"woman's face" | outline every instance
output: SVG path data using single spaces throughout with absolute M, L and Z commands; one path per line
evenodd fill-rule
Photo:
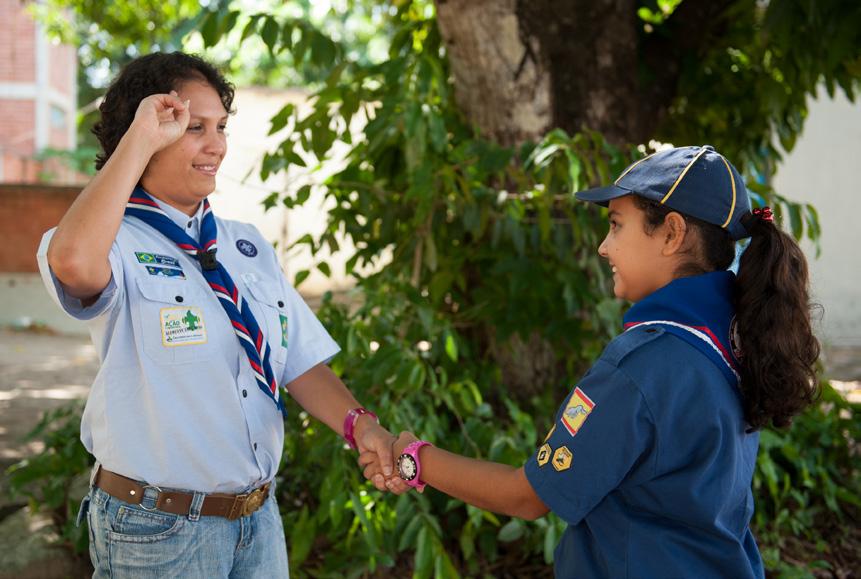
M 664 255 L 665 243 L 664 226 L 659 226 L 649 236 L 645 229 L 645 212 L 637 207 L 630 194 L 610 201 L 608 218 L 610 222 L 610 228 L 598 251 L 600 256 L 608 260 L 613 273 L 614 293 L 616 297 L 637 302 L 673 280 L 675 261 Z
M 190 215 L 196 211 L 200 202 L 215 189 L 216 182 L 215 177 L 227 149 L 225 130 L 228 115 L 216 90 L 203 81 L 192 80 L 186 82 L 176 89 L 179 97 L 183 101 L 189 100 L 190 120 L 185 133 L 180 139 L 153 155 L 141 178 L 141 184 L 148 193 Z

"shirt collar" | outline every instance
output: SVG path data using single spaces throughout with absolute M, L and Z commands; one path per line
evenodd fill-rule
M 636 326 L 657 324 L 688 342 L 711 358 L 732 384 L 737 384 L 739 379 L 738 369 L 740 356 L 737 350 L 740 342 L 735 334 L 733 295 L 736 275 L 730 271 L 718 271 L 701 275 L 679 278 L 648 296 L 636 304 L 625 314 L 623 320 L 626 331 Z
M 203 202 L 199 203 L 198 207 L 194 215 L 190 216 L 161 200 L 153 196 L 153 199 L 169 218 L 179 227 L 195 240 L 199 240 L 200 225 L 203 213 Z
M 648 296 L 630 308 L 624 316 L 623 321 L 625 327 L 645 321 L 666 320 L 688 325 L 711 327 L 717 329 L 727 328 L 734 313 L 732 300 L 735 276 L 731 271 L 717 271 L 700 275 L 678 278 Z

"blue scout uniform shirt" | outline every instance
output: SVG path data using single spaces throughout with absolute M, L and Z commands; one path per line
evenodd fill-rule
M 623 318 L 628 329 L 613 340 L 565 401 L 545 442 L 525 465 L 526 476 L 541 500 L 569 525 L 555 552 L 556 577 L 661 577 L 764 577 L 760 556 L 748 525 L 753 511 L 751 485 L 758 447 L 758 433 L 748 433 L 735 374 L 737 362 L 731 351 L 733 273 L 715 272 L 676 280 L 634 305 Z
M 134 217 L 125 216 L 109 255 L 113 277 L 95 304 L 83 309 L 79 300 L 66 295 L 47 263 L 47 247 L 55 230 L 45 233 L 37 256 L 44 283 L 57 303 L 74 318 L 86 321 L 101 362 L 82 417 L 81 438 L 85 446 L 107 470 L 162 487 L 209 492 L 239 493 L 273 479 L 280 463 L 284 435 L 283 420 L 272 400 L 259 390 L 248 361 L 225 312 L 201 274 L 199 264 L 158 231 Z M 273 372 L 280 385 L 287 384 L 340 350 L 282 273 L 273 248 L 252 225 L 217 218 L 219 258 L 234 279 L 269 342 Z M 203 207 L 191 218 L 167 204 L 158 203 L 170 218 L 193 237 L 198 238 Z

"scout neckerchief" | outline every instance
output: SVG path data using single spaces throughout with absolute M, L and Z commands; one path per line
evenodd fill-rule
M 186 234 L 184 230 L 174 223 L 152 198 L 142 188 L 136 187 L 127 204 L 124 214 L 140 219 L 167 237 L 186 253 L 200 262 L 203 275 L 230 319 L 235 333 L 245 351 L 259 387 L 285 416 L 286 412 L 270 363 L 270 348 L 259 326 L 244 297 L 240 296 L 237 288 L 225 267 L 214 258 L 217 248 L 217 225 L 208 201 L 204 199 L 199 242 Z
M 740 383 L 738 353 L 734 351 L 736 344 L 732 335 L 735 329 L 732 299 L 735 277 L 731 271 L 718 271 L 701 275 L 679 278 L 651 294 L 630 308 L 623 318 L 625 331 L 640 326 L 655 325 L 687 342 L 708 357 L 718 368 L 734 388 Z

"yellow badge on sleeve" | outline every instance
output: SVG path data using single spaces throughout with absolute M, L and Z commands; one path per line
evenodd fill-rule
M 570 397 L 562 416 L 562 422 L 565 427 L 572 436 L 576 435 L 594 408 L 595 404 L 578 386 Z
M 551 455 L 552 450 L 549 444 L 545 444 L 539 448 L 536 459 L 539 467 L 543 467 L 549 462 Z
M 552 461 L 554 469 L 560 472 L 568 469 L 571 467 L 573 456 L 570 450 L 566 446 L 562 446 L 554 452 Z

